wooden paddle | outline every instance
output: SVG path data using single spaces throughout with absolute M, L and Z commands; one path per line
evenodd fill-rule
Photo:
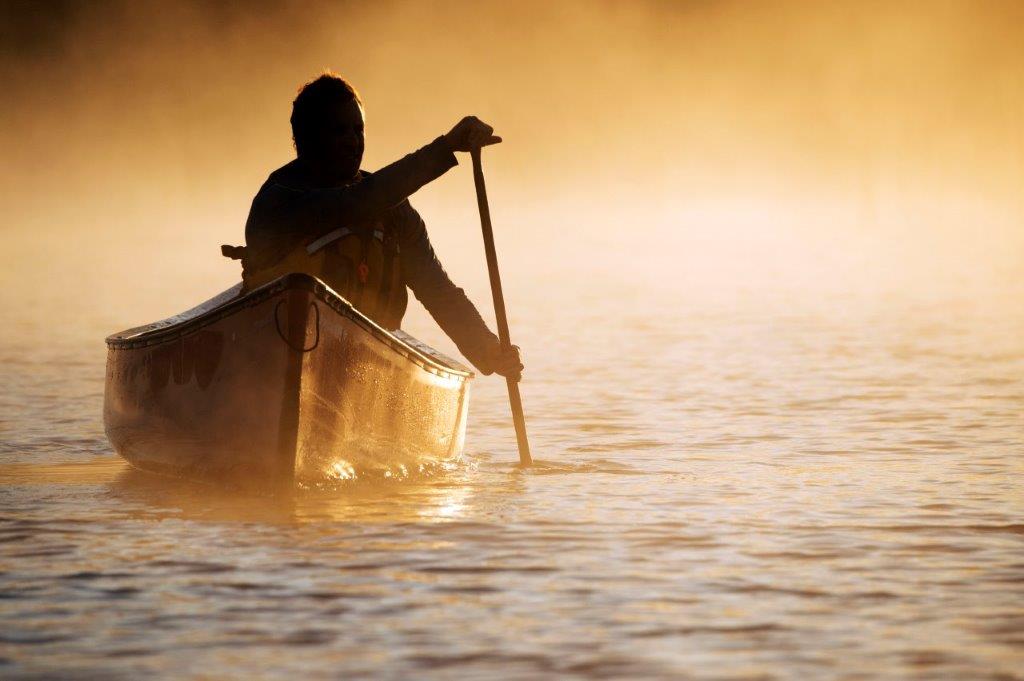
M 502 348 L 507 351 L 511 349 L 511 343 L 499 271 L 482 166 L 480 147 L 475 147 L 471 151 L 476 192 L 480 216 L 491 288 L 498 330 L 499 340 Z M 518 445 L 521 466 L 527 466 L 533 464 L 527 437 L 525 419 L 517 380 L 508 377 L 506 380 L 513 419 Z

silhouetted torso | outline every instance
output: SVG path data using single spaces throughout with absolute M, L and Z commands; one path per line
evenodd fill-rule
M 346 228 L 355 232 L 379 232 L 382 239 L 395 244 L 401 272 L 400 285 L 390 294 L 399 296 L 396 315 L 389 315 L 385 325 L 396 329 L 407 304 L 405 285 L 409 288 L 469 360 L 484 373 L 490 373 L 485 349 L 497 341 L 463 291 L 451 281 L 433 251 L 424 222 L 408 200 L 408 196 L 455 165 L 457 161 L 443 139 L 439 139 L 373 174 L 361 170 L 353 182 L 339 187 L 314 187 L 298 158 L 273 172 L 254 198 L 246 226 L 246 270 L 251 271 L 273 266 L 292 252 L 339 228 Z

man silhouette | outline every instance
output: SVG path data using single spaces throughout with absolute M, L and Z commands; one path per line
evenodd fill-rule
M 423 221 L 407 197 L 457 164 L 454 153 L 500 142 L 489 125 L 472 116 L 464 118 L 447 133 L 418 150 L 371 174 L 360 169 L 365 143 L 363 103 L 354 88 L 336 74 L 325 73 L 302 87 L 293 103 L 291 123 L 297 158 L 272 173 L 254 198 L 246 226 L 243 277 L 246 288 L 256 287 L 290 271 L 305 271 L 319 276 L 371 319 L 387 329 L 398 329 L 407 305 L 407 286 L 469 361 L 484 374 L 496 373 L 519 380 L 522 368 L 518 347 L 505 351 L 464 292 L 451 281 L 434 253 Z

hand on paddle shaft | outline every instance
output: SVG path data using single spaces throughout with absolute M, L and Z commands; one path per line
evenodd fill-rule
M 487 360 L 492 371 L 497 374 L 513 380 L 517 382 L 521 380 L 522 372 L 524 368 L 522 361 L 519 347 L 514 345 L 507 350 L 503 349 L 500 343 L 496 343 L 487 351 Z
M 503 139 L 493 135 L 494 128 L 474 116 L 467 116 L 454 126 L 444 137 L 452 151 L 468 152 L 489 145 L 500 143 Z

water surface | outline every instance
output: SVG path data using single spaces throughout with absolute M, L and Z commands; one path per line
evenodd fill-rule
M 514 329 L 530 364 L 523 391 L 538 466 L 519 471 L 501 380 L 476 380 L 465 459 L 456 469 L 431 478 L 299 493 L 294 499 L 263 499 L 133 472 L 112 453 L 102 431 L 103 333 L 117 330 L 92 321 L 48 337 L 45 322 L 25 315 L 10 320 L 0 348 L 4 392 L 0 398 L 0 677 L 133 678 L 157 672 L 197 678 L 291 677 L 584 678 L 1020 678 L 1024 654 L 1024 305 L 953 295 L 938 298 L 826 296 L 796 302 L 786 296 L 740 295 L 713 303 L 627 295 L 580 301 L 550 297 L 514 314 Z

